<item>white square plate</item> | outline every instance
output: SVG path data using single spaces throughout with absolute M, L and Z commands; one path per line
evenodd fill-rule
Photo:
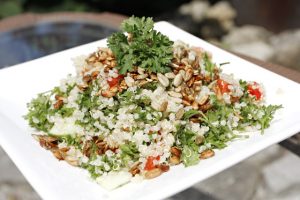
M 291 136 L 300 130 L 300 95 L 300 85 L 296 83 L 237 57 L 187 33 L 166 22 L 160 22 L 155 25 L 157 30 L 168 36 L 173 40 L 181 40 L 193 46 L 199 46 L 211 52 L 216 63 L 229 62 L 231 63 L 223 67 L 225 73 L 234 73 L 236 78 L 256 81 L 264 84 L 267 95 L 267 103 L 281 104 L 285 107 L 280 111 L 270 128 L 265 131 L 264 135 L 255 132 L 248 140 L 234 141 L 226 148 L 216 153 L 215 157 L 201 161 L 198 165 L 186 168 L 181 165 L 172 167 L 170 171 L 155 179 L 142 181 L 141 183 L 131 183 L 113 191 L 106 191 L 90 179 L 85 171 L 68 165 L 55 159 L 51 153 L 41 148 L 37 142 L 31 137 L 31 133 L 25 121 L 22 117 L 26 112 L 26 105 L 37 93 L 46 91 L 57 85 L 60 79 L 65 78 L 67 74 L 76 72 L 72 65 L 71 58 L 79 55 L 88 54 L 96 50 L 100 46 L 105 46 L 106 41 L 102 40 L 58 53 L 8 68 L 0 70 L 0 144 L 43 199 L 53 200 L 58 199 L 70 199 L 74 200 L 85 199 L 93 200 L 100 199 L 162 199 L 185 189 L 200 181 L 205 179 L 235 164 L 269 146 Z

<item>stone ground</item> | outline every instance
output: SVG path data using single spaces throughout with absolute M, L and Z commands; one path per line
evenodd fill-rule
M 194 200 L 198 199 L 207 200 L 266 200 L 270 199 L 275 200 L 298 200 L 300 196 L 300 159 L 296 156 L 278 145 L 274 145 L 261 152 L 230 168 L 206 180 L 201 182 L 186 190 L 172 197 L 167 200 Z M 0 200 L 39 200 L 40 198 L 2 149 L 0 149 Z

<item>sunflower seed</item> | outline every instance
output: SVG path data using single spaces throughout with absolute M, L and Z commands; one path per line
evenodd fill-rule
M 178 73 L 175 77 L 173 83 L 174 86 L 177 87 L 182 83 L 183 79 L 182 74 Z
M 137 70 L 139 74 L 144 74 L 145 71 L 146 70 L 140 67 L 139 66 Z
M 160 107 L 160 111 L 163 112 L 167 110 L 168 105 L 168 101 L 166 101 L 162 103 Z
M 202 159 L 206 159 L 214 156 L 215 154 L 213 150 L 209 149 L 208 149 L 204 151 L 200 154 L 200 158 Z
M 165 76 L 169 79 L 174 79 L 175 78 L 175 74 L 172 72 L 168 72 L 170 73 L 166 73 Z
M 160 73 L 159 74 L 158 72 L 157 77 L 159 81 L 164 87 L 168 87 L 169 85 L 169 79 L 167 77 Z
M 155 168 L 151 170 L 150 170 L 145 173 L 145 177 L 146 179 L 150 179 L 160 176 L 162 174 L 162 170 L 159 168 Z
M 171 91 L 169 91 L 168 94 L 173 97 L 180 98 L 182 97 L 182 94 L 177 92 Z
M 200 105 L 204 105 L 207 100 L 208 100 L 209 96 L 207 95 L 203 95 L 199 98 L 196 98 L 197 103 Z
M 175 115 L 176 119 L 179 120 L 182 118 L 185 112 L 186 111 L 182 108 L 180 109 L 179 109 Z
M 138 80 L 143 79 L 144 79 L 148 77 L 148 74 L 140 74 L 136 76 L 136 79 L 140 79 Z

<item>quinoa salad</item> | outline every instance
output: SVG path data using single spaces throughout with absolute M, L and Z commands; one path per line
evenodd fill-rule
M 76 75 L 69 75 L 61 81 L 59 85 L 51 90 L 37 95 L 28 105 L 28 111 L 25 118 L 34 131 L 33 137 L 39 142 L 42 147 L 52 152 L 58 160 L 63 160 L 71 165 L 85 169 L 96 182 L 108 189 L 113 189 L 134 180 L 149 179 L 155 178 L 168 171 L 174 166 L 181 164 L 187 167 L 198 163 L 215 155 L 215 150 L 224 148 L 233 140 L 246 138 L 250 135 L 244 132 L 260 131 L 263 135 L 264 130 L 269 127 L 275 112 L 282 106 L 278 105 L 265 105 L 265 94 L 262 84 L 252 81 L 246 81 L 234 78 L 231 74 L 222 73 L 222 65 L 227 63 L 217 64 L 213 62 L 211 53 L 206 51 L 200 47 L 189 45 L 181 41 L 172 41 L 166 36 L 153 29 L 153 22 L 151 18 L 144 18 L 131 17 L 122 23 L 121 28 L 122 32 L 115 33 L 107 39 L 108 47 L 102 47 L 86 56 L 80 56 L 73 59 L 76 70 Z

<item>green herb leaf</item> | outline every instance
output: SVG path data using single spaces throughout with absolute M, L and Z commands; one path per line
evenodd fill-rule
M 183 148 L 183 149 L 182 153 L 181 158 L 183 162 L 183 163 L 186 167 L 198 164 L 200 159 L 199 160 L 199 155 L 197 151 L 190 147 L 186 145 Z
M 146 17 L 139 18 L 133 16 L 123 22 L 121 26 L 121 30 L 128 33 L 128 38 L 124 33 L 120 32 L 112 34 L 108 39 L 108 45 L 116 57 L 117 61 L 117 68 L 119 69 L 119 73 L 124 74 L 128 71 L 132 71 L 134 68 L 134 66 L 139 66 L 146 69 L 146 71 L 153 72 L 158 72 L 162 73 L 170 71 L 169 63 L 173 57 L 173 47 L 172 49 L 173 42 L 166 36 L 154 30 L 154 23 L 152 18 L 144 18 Z
M 192 110 L 194 109 L 190 110 L 184 113 L 183 118 L 185 120 L 187 120 L 192 117 L 201 113 L 197 110 Z
M 29 111 L 28 112 L 26 116 L 23 117 L 27 120 L 28 120 L 30 126 L 37 129 L 45 132 L 49 132 L 53 125 L 54 124 L 48 121 L 48 116 L 50 113 L 51 102 L 50 99 L 50 95 L 44 94 L 39 94 L 38 96 L 29 103 L 27 105 Z

